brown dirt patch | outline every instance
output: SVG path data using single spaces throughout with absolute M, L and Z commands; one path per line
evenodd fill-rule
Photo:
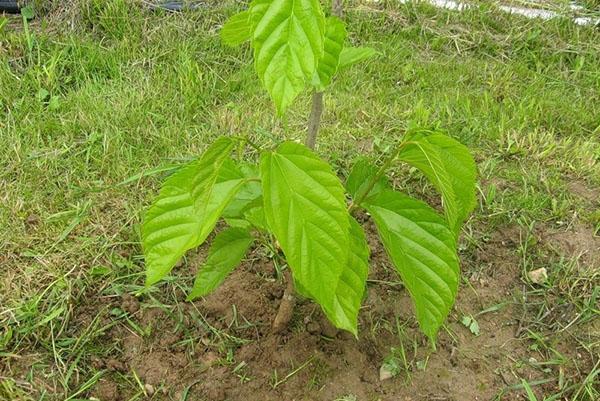
M 591 227 L 581 224 L 577 224 L 566 230 L 560 230 L 541 227 L 538 231 L 538 235 L 542 241 L 546 242 L 548 246 L 561 255 L 572 258 L 577 258 L 582 266 L 586 268 L 600 268 L 600 237 L 596 235 Z
M 101 401 L 118 401 L 120 398 L 119 390 L 117 384 L 109 380 L 102 379 L 97 383 L 93 393 L 93 397 L 94 397 Z
M 87 356 L 96 370 L 105 373 L 88 395 L 103 401 L 125 401 L 140 393 L 140 386 L 132 385 L 134 376 L 138 377 L 148 398 L 153 400 L 268 401 L 290 400 L 333 401 L 347 396 L 349 400 L 409 401 L 414 400 L 491 400 L 510 385 L 519 385 L 521 377 L 531 381 L 548 379 L 547 383 L 534 387 L 539 396 L 555 391 L 557 374 L 553 367 L 540 369 L 532 362 L 541 359 L 540 354 L 517 336 L 525 313 L 515 300 L 522 286 L 515 239 L 520 237 L 515 229 L 499 230 L 469 255 L 463 255 L 464 282 L 455 307 L 439 337 L 436 351 L 432 351 L 418 328 L 410 299 L 396 277 L 384 251 L 376 240 L 372 223 L 366 222 L 372 253 L 370 281 L 360 316 L 358 340 L 345 332 L 331 331 L 315 304 L 305 300 L 298 303 L 289 329 L 280 335 L 271 334 L 271 326 L 285 285 L 276 280 L 271 262 L 259 256 L 258 250 L 211 295 L 194 303 L 186 303 L 184 294 L 175 288 L 175 302 L 158 303 L 155 298 L 165 296 L 161 291 L 137 300 L 129 295 L 111 299 L 109 308 L 122 309 L 139 330 L 128 324 L 118 324 L 111 328 L 99 339 L 104 345 L 99 349 L 112 349 L 107 356 Z M 82 332 L 100 311 L 98 304 L 77 307 L 73 324 Z M 397 377 L 384 381 L 379 381 L 379 368 L 393 353 L 400 368 Z M 474 335 L 459 322 L 464 315 L 475 316 L 480 328 L 480 335 Z M 497 400 L 526 400 L 520 391 L 508 391 Z M 567 344 L 563 353 L 576 355 L 578 350 Z M 111 316 L 102 317 L 102 325 L 110 324 Z
M 589 184 L 583 181 L 575 179 L 576 180 L 569 180 L 568 187 L 571 193 L 589 202 L 598 203 L 600 202 L 600 189 L 596 188 Z
M 459 314 L 452 316 L 448 327 L 454 338 L 444 332 L 440 337 L 437 353 L 429 350 L 414 318 L 410 299 L 401 286 L 378 284 L 370 285 L 361 315 L 361 335 L 358 341 L 345 333 L 336 333 L 333 341 L 321 335 L 326 327 L 317 306 L 307 301 L 299 303 L 289 331 L 281 335 L 271 335 L 270 325 L 276 313 L 283 286 L 272 280 L 273 269 L 270 263 L 260 262 L 246 265 L 235 271 L 217 291 L 204 299 L 186 307 L 189 313 L 197 309 L 210 326 L 233 337 L 248 340 L 230 344 L 229 365 L 213 332 L 200 330 L 197 334 L 200 338 L 193 356 L 172 348 L 178 340 L 169 324 L 169 319 L 161 312 L 145 311 L 140 320 L 143 325 L 152 324 L 161 335 L 144 341 L 135 335 L 122 338 L 124 352 L 122 358 L 129 368 L 136 371 L 141 380 L 154 386 L 164 386 L 180 393 L 189 384 L 201 380 L 189 390 L 197 399 L 216 400 L 333 400 L 350 394 L 358 399 L 407 400 L 427 398 L 455 400 L 491 398 L 504 385 L 503 376 L 495 372 L 499 366 L 512 364 L 508 357 L 528 356 L 526 350 L 514 337 L 516 324 L 513 307 L 478 319 L 483 334 L 476 338 L 458 322 Z M 518 270 L 512 258 L 503 251 L 511 243 L 493 240 L 475 258 L 475 263 L 484 265 L 484 271 L 470 278 L 479 291 L 476 295 L 464 288 L 456 307 L 462 313 L 476 314 L 483 306 L 502 300 L 518 277 Z M 412 354 L 408 363 L 409 371 L 392 380 L 379 382 L 379 368 L 392 349 L 402 347 Z M 371 278 L 379 283 L 397 281 L 382 248 L 372 240 L 373 250 Z M 400 336 L 396 329 L 396 317 L 403 328 Z M 424 370 L 415 367 L 419 361 Z

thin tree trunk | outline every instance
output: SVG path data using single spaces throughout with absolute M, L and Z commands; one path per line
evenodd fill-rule
M 315 147 L 317 137 L 320 126 L 321 117 L 323 112 L 323 92 L 313 92 L 312 99 L 311 111 L 308 124 L 308 130 L 305 143 L 308 148 L 314 149 Z
M 323 92 L 313 92 L 312 99 L 311 111 L 308 123 L 308 130 L 305 143 L 307 147 L 314 149 L 316 144 L 316 140 L 319 132 L 321 119 L 323 111 Z M 332 0 L 332 10 L 331 8 L 332 15 L 342 18 L 343 16 L 343 0 Z
M 288 327 L 293 315 L 294 308 L 296 303 L 295 291 L 292 277 L 288 266 L 288 269 L 284 271 L 284 276 L 287 282 L 285 290 L 280 302 L 278 312 L 272 324 L 272 332 L 277 334 L 282 332 Z
M 332 0 L 332 14 L 337 17 L 342 18 L 344 13 L 343 6 L 343 0 Z

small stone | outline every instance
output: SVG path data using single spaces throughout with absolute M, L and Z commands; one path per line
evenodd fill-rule
M 387 364 L 383 364 L 380 368 L 379 373 L 379 377 L 380 381 L 384 381 L 392 378 L 393 376 L 394 378 L 394 374 L 391 370 Z
M 540 268 L 535 270 L 534 270 L 527 273 L 528 276 L 531 281 L 535 284 L 542 284 L 546 282 L 548 278 L 548 276 L 546 268 Z
M 154 386 L 153 386 L 150 384 L 145 384 L 144 387 L 145 393 L 146 391 L 147 396 L 151 397 L 154 395 L 155 391 Z

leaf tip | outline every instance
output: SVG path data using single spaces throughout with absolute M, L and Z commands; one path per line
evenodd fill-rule
M 357 340 L 359 339 L 358 335 L 358 331 L 356 327 L 352 327 L 350 330 L 346 330 L 349 332 L 354 336 L 355 340 Z

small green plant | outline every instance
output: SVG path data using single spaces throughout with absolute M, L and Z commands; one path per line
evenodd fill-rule
M 414 302 L 417 318 L 424 333 L 433 341 L 454 303 L 459 283 L 459 261 L 456 250 L 457 237 L 463 222 L 475 206 L 475 162 L 466 147 L 441 132 L 411 127 L 380 167 L 363 160 L 355 164 L 344 186 L 332 168 L 313 151 L 322 107 L 322 94 L 339 71 L 376 54 L 372 48 L 346 47 L 346 26 L 337 16 L 326 17 L 318 0 L 254 0 L 247 10 L 232 16 L 220 32 L 225 43 L 236 46 L 249 41 L 253 50 L 256 71 L 281 116 L 308 85 L 313 88 L 313 103 L 306 145 L 284 140 L 271 149 L 262 149 L 258 165 L 232 158 L 232 151 L 255 145 L 243 137 L 220 137 L 201 156 L 167 178 L 158 196 L 146 212 L 142 228 L 142 241 L 146 263 L 147 285 L 151 286 L 166 276 L 185 253 L 203 243 L 222 217 L 229 226 L 214 237 L 205 263 L 200 269 L 188 298 L 193 300 L 214 290 L 239 263 L 257 238 L 275 238 L 292 273 L 294 290 L 318 303 L 329 320 L 337 327 L 357 335 L 357 318 L 367 279 L 369 250 L 363 229 L 353 216 L 361 209 L 369 213 L 374 220 L 383 244 Z M 393 189 L 386 179 L 387 171 L 399 161 L 421 170 L 442 196 L 443 215 L 425 203 Z

